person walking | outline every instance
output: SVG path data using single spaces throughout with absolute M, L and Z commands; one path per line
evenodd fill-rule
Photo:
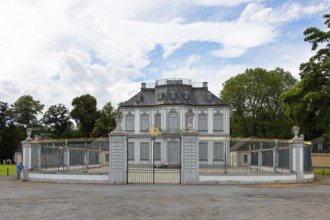
M 17 181 L 20 182 L 21 180 L 21 175 L 23 168 L 22 162 L 18 162 L 20 163 L 17 163 L 16 167 L 17 177 Z

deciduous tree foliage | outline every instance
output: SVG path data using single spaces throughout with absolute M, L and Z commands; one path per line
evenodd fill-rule
M 95 126 L 92 132 L 92 136 L 95 137 L 107 137 L 110 132 L 115 129 L 115 117 L 116 113 L 113 108 L 111 102 L 106 103 L 100 112 L 100 116 L 96 121 Z
M 5 116 L 5 112 L 8 107 L 8 104 L 4 102 L 1 102 L 0 100 L 0 128 L 4 127 L 5 125 L 6 118 Z
M 38 101 L 34 100 L 32 96 L 28 95 L 23 95 L 13 104 L 11 106 L 6 112 L 6 113 L 10 118 L 10 120 L 16 124 L 24 126 L 26 128 L 28 127 L 33 128 L 37 127 L 38 123 L 38 115 L 41 114 L 44 107 L 45 106 L 39 102 L 41 101 Z
M 311 43 L 313 51 L 316 51 L 316 55 L 311 57 L 308 62 L 300 64 L 300 74 L 301 80 L 293 87 L 281 95 L 281 99 L 284 104 L 285 114 L 297 124 L 300 126 L 303 132 L 308 139 L 312 139 L 326 133 L 329 138 L 330 132 L 330 54 L 330 14 L 324 15 L 324 16 L 328 31 L 322 31 L 314 27 L 307 28 L 304 32 L 305 37 L 305 41 Z M 323 46 L 324 47 L 318 50 L 317 49 Z
M 18 125 L 18 126 L 13 123 L 8 123 L 9 116 L 7 116 L 6 111 L 8 104 L 4 102 L 0 102 L 0 123 L 1 121 L 0 130 L 0 160 L 7 159 L 12 159 L 15 151 L 19 147 L 20 143 L 26 136 L 25 130 L 23 126 Z
M 73 127 L 73 123 L 69 120 L 71 119 L 69 110 L 67 109 L 65 105 L 61 104 L 57 104 L 59 105 L 54 105 L 50 106 L 43 116 L 42 121 L 43 123 L 46 127 L 48 131 L 49 136 L 53 138 L 67 138 L 70 131 Z
M 0 158 L 1 160 L 6 159 L 13 159 L 14 154 L 20 145 L 21 141 L 25 139 L 26 137 L 26 130 L 23 126 L 11 124 L 9 124 L 2 128 L 0 128 Z
M 287 89 L 294 85 L 296 81 L 292 75 L 280 68 L 270 71 L 260 68 L 253 69 L 248 69 L 243 73 L 229 79 L 225 83 L 220 95 L 222 100 L 231 106 L 231 130 L 232 136 L 246 137 L 255 136 L 262 138 L 285 138 L 289 137 L 292 124 L 289 121 L 284 114 L 282 104 L 279 98 L 280 94 Z
M 99 116 L 99 114 L 97 110 L 97 103 L 96 98 L 88 94 L 78 97 L 74 98 L 72 102 L 72 104 L 73 108 L 71 112 L 71 117 L 76 121 L 80 134 L 81 137 L 90 137 L 95 124 L 95 122 Z

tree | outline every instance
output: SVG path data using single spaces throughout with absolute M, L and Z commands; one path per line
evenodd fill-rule
M 22 140 L 26 137 L 26 133 L 24 127 L 14 125 L 14 123 L 6 123 L 9 118 L 6 113 L 6 109 L 8 108 L 8 104 L 4 102 L 0 102 L 0 123 L 1 121 L 0 128 L 0 157 L 1 161 L 4 159 L 12 159 L 15 151 L 19 145 Z
M 0 158 L 1 160 L 6 159 L 12 159 L 14 155 L 15 152 L 19 146 L 22 140 L 26 139 L 26 129 L 22 126 L 18 125 L 18 126 L 11 123 L 12 124 L 7 125 L 7 126 L 0 129 Z
M 68 136 L 68 132 L 72 129 L 73 125 L 73 124 L 70 120 L 70 113 L 66 106 L 62 104 L 57 104 L 59 105 L 54 105 L 50 106 L 43 116 L 42 121 L 43 123 L 46 127 L 49 133 L 49 136 L 53 138 L 67 138 Z
M 116 113 L 113 108 L 111 102 L 108 102 L 102 109 L 100 112 L 100 116 L 96 121 L 95 126 L 92 132 L 92 136 L 94 137 L 107 136 L 115 127 L 115 119 Z
M 39 101 L 34 100 L 32 96 L 28 95 L 23 95 L 6 111 L 6 113 L 11 119 L 15 124 L 21 125 L 25 127 L 25 128 L 29 127 L 33 128 L 38 126 L 38 120 L 37 116 L 42 113 L 44 106 L 44 105 L 39 103 L 41 102 Z
M 290 123 L 283 113 L 282 104 L 280 101 L 279 97 L 282 92 L 294 85 L 296 81 L 292 75 L 280 68 L 270 71 L 260 68 L 256 68 L 254 69 L 248 69 L 243 73 L 231 78 L 224 83 L 224 86 L 221 92 L 221 99 L 231 107 L 231 131 L 233 136 L 241 136 L 245 137 L 254 136 L 266 138 L 284 138 L 289 136 L 292 123 Z
M 4 102 L 1 102 L 0 100 L 0 128 L 4 127 L 5 125 L 6 120 L 5 113 L 6 109 L 8 108 L 8 104 Z
M 99 116 L 99 114 L 97 111 L 97 103 L 96 98 L 88 94 L 78 97 L 74 98 L 72 102 L 72 104 L 73 108 L 71 112 L 71 117 L 76 121 L 81 137 L 90 137 L 91 134 L 95 124 L 95 122 Z
M 293 87 L 281 95 L 281 99 L 284 104 L 285 114 L 297 124 L 301 127 L 302 131 L 308 139 L 312 139 L 326 133 L 329 138 L 330 134 L 330 29 L 330 14 L 323 15 L 324 16 L 328 31 L 324 32 L 314 27 L 307 28 L 304 32 L 305 38 L 304 40 L 311 43 L 313 52 L 321 46 L 325 47 L 320 49 L 309 60 L 309 61 L 300 65 L 300 74 L 301 80 Z

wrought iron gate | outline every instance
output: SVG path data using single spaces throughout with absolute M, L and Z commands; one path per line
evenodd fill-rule
M 154 183 L 179 184 L 181 181 L 181 138 L 154 138 L 148 137 L 144 138 L 138 137 L 129 137 L 127 140 L 127 183 L 143 183 L 156 184 Z

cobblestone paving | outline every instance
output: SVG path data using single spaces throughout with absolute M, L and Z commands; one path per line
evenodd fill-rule
M 119 185 L 75 184 L 42 183 L 30 182 L 16 182 L 15 176 L 0 177 L 0 219 L 22 219 L 26 220 L 33 219 L 113 219 L 242 219 L 297 219 L 301 220 L 308 219 L 330 219 L 330 179 L 321 179 L 313 183 L 303 184 L 279 184 L 257 185 L 143 185 L 139 184 Z

